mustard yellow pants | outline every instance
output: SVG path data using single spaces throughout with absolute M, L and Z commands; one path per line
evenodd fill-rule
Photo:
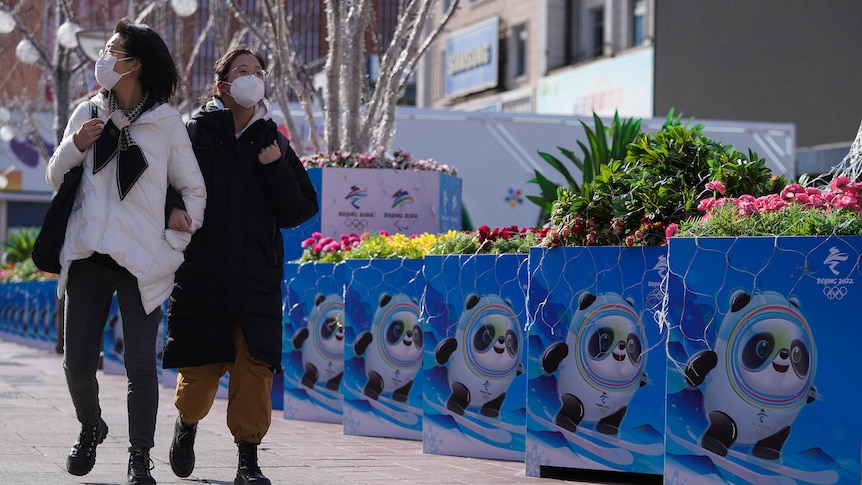
M 180 419 L 187 424 L 197 423 L 206 416 L 211 408 L 219 387 L 219 381 L 225 373 L 229 373 L 227 423 L 235 442 L 243 441 L 259 444 L 269 429 L 272 417 L 271 391 L 273 379 L 271 367 L 261 361 L 250 356 L 239 319 L 233 323 L 233 336 L 237 359 L 232 363 L 221 363 L 179 368 L 174 403 L 178 410 Z

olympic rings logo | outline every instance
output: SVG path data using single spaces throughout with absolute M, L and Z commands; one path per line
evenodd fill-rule
M 347 218 L 349 219 L 344 219 L 344 224 L 347 228 L 354 229 L 358 229 L 360 230 L 366 228 L 368 224 L 366 219 L 351 219 Z
M 848 291 L 845 286 L 824 286 L 823 290 L 823 294 L 830 300 L 841 300 L 847 295 Z

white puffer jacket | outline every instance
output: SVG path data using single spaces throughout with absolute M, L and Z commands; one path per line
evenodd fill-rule
M 205 185 L 182 119 L 176 109 L 167 104 L 158 104 L 140 116 L 130 127 L 131 137 L 144 153 L 148 166 L 124 199 L 120 200 L 117 184 L 117 162 L 115 157 L 100 171 L 94 175 L 92 148 L 81 153 L 74 144 L 73 133 L 91 117 L 90 102 L 97 104 L 99 117 L 106 122 L 109 114 L 107 100 L 100 92 L 88 102 L 81 103 L 71 115 L 62 140 L 48 163 L 45 181 L 57 191 L 67 170 L 84 163 L 83 176 L 68 223 L 64 245 L 60 256 L 61 270 L 58 282 L 58 297 L 65 293 L 70 262 L 88 257 L 97 252 L 109 255 L 137 278 L 144 310 L 149 313 L 161 305 L 171 293 L 174 281 L 174 273 L 183 261 L 183 252 L 191 238 L 190 234 L 166 229 L 165 212 L 166 192 L 169 185 L 180 193 L 195 230 L 202 226 L 206 195 Z

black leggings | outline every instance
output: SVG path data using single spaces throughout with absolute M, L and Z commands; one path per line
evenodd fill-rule
M 98 424 L 101 414 L 98 382 L 96 377 L 104 330 L 110 310 L 113 295 L 116 290 L 122 320 L 124 340 L 124 362 L 128 380 L 128 413 L 130 449 L 148 449 L 153 448 L 159 392 L 156 362 L 156 339 L 161 316 L 161 307 L 148 314 L 144 313 L 136 278 L 123 268 L 89 258 L 71 262 L 65 296 L 65 337 L 64 368 L 68 386 L 78 420 L 85 425 Z

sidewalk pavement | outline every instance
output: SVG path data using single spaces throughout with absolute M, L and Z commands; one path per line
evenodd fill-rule
M 104 443 L 98 447 L 96 465 L 85 477 L 72 476 L 65 471 L 66 457 L 80 430 L 68 392 L 62 368 L 62 356 L 48 350 L 39 350 L 0 339 L 0 484 L 52 485 L 65 484 L 125 484 L 128 459 L 128 442 L 125 376 L 98 374 L 103 418 L 109 426 L 109 433 Z M 262 472 L 275 484 L 349 485 L 360 484 L 527 484 L 538 485 L 574 483 L 570 481 L 525 476 L 524 463 L 428 454 L 423 454 L 421 441 L 347 435 L 343 434 L 341 425 L 284 419 L 280 410 L 274 410 L 271 427 L 258 452 Z M 155 465 L 152 474 L 158 484 L 185 484 L 198 483 L 228 485 L 233 483 L 237 465 L 236 448 L 225 422 L 227 400 L 217 398 L 210 414 L 199 424 L 195 447 L 196 465 L 192 476 L 183 480 L 171 472 L 168 455 L 176 413 L 172 402 L 173 390 L 161 388 L 155 443 L 150 455 Z M 623 477 L 622 482 L 633 483 Z

